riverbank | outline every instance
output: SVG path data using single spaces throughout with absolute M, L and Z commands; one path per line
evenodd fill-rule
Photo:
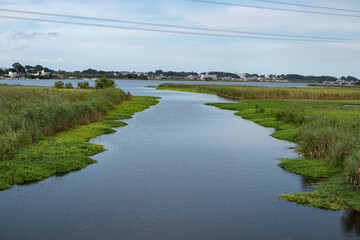
M 133 97 L 129 100 L 129 95 L 118 89 L 114 88 L 102 90 L 82 90 L 78 89 L 66 90 L 58 90 L 53 88 L 39 87 L 7 86 L 2 85 L 0 89 L 1 97 L 1 127 L 2 161 L 0 161 L 0 191 L 9 188 L 15 184 L 22 184 L 41 180 L 53 175 L 62 174 L 81 169 L 95 162 L 90 156 L 105 150 L 103 146 L 90 143 L 87 140 L 103 134 L 116 132 L 112 127 L 120 127 L 127 124 L 116 120 L 129 119 L 136 112 L 142 111 L 158 102 L 155 97 Z
M 359 186 L 359 171 L 360 161 L 358 147 L 359 137 L 357 133 L 360 131 L 358 124 L 360 117 L 360 109 L 354 105 L 359 104 L 359 101 L 341 99 L 358 99 L 358 93 L 348 90 L 332 89 L 328 90 L 318 89 L 308 89 L 284 88 L 277 90 L 264 87 L 243 87 L 186 85 L 164 84 L 157 89 L 162 89 L 211 93 L 234 99 L 242 99 L 240 103 L 222 103 L 208 104 L 224 109 L 237 110 L 235 114 L 266 127 L 271 127 L 277 129 L 271 136 L 298 143 L 298 151 L 304 154 L 305 158 L 289 159 L 281 159 L 280 167 L 298 174 L 317 182 L 315 192 L 280 194 L 279 197 L 298 203 L 332 210 L 349 209 L 360 210 L 360 192 L 355 189 Z M 324 99 L 337 99 L 336 101 L 318 100 L 307 100 L 311 99 Z M 295 96 L 298 99 L 287 99 Z

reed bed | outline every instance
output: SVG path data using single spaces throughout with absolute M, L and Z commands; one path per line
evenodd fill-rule
M 308 88 L 282 87 L 273 87 L 253 86 L 231 85 L 213 85 L 191 84 L 181 84 L 165 83 L 159 85 L 159 88 L 186 90 L 218 94 L 216 95 L 232 99 L 297 99 L 320 100 L 360 100 L 360 90 L 357 88 Z
M 30 87 L 7 85 L 0 85 L 0 160 L 9 160 L 17 149 L 26 145 L 32 144 L 37 141 L 58 132 L 67 130 L 74 126 L 97 121 L 106 113 L 128 97 L 126 93 L 119 89 L 113 88 L 101 90 L 61 89 L 38 87 Z

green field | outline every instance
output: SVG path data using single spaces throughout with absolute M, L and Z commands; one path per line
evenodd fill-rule
M 0 190 L 9 188 L 14 184 L 21 184 L 40 180 L 56 174 L 62 174 L 83 168 L 96 161 L 88 157 L 105 150 L 103 146 L 86 142 L 91 138 L 103 134 L 116 132 L 111 128 L 127 125 L 117 120 L 131 118 L 134 113 L 141 111 L 158 102 L 155 97 L 133 97 L 119 89 L 113 88 L 99 90 L 61 89 L 38 87 L 29 87 L 0 85 L 0 138 L 0 158 Z
M 281 159 L 280 167 L 311 179 L 319 181 L 314 192 L 281 194 L 279 197 L 302 204 L 335 210 L 344 209 L 353 209 L 360 210 L 360 191 L 357 191 L 360 183 L 360 110 L 358 98 L 360 94 L 359 89 L 338 89 L 280 88 L 242 86 L 188 85 L 161 84 L 157 89 L 165 89 L 211 93 L 242 101 L 238 103 L 219 103 L 207 104 L 224 109 L 237 110 L 235 114 L 255 122 L 263 126 L 275 128 L 274 137 L 298 143 L 297 151 L 303 154 L 305 158 L 287 159 Z

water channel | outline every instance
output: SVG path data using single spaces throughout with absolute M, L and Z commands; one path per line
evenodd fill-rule
M 91 142 L 102 144 L 109 150 L 92 157 L 99 162 L 82 170 L 57 177 L 52 177 L 34 184 L 19 186 L 0 192 L 0 239 L 169 239 L 173 240 L 182 239 L 228 239 L 360 239 L 359 226 L 360 216 L 357 212 L 345 211 L 332 212 L 290 203 L 276 197 L 278 193 L 310 190 L 306 181 L 301 177 L 283 170 L 277 166 L 277 158 L 297 156 L 290 148 L 295 144 L 275 139 L 269 136 L 273 130 L 235 116 L 234 112 L 204 105 L 208 102 L 230 102 L 214 95 L 156 90 L 144 86 L 157 84 L 156 82 L 140 81 L 117 81 L 117 86 L 136 95 L 149 95 L 162 97 L 160 103 L 126 121 L 130 125 L 117 129 L 117 133 L 95 137 Z M 29 85 L 53 85 L 53 81 L 35 81 Z

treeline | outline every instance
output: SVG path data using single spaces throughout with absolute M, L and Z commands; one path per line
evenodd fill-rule
M 338 80 L 338 78 L 330 76 L 306 76 L 295 74 L 289 74 L 285 75 L 280 75 L 277 77 L 291 81 L 311 82 L 333 82 L 337 80 Z M 352 76 L 348 76 L 348 77 L 343 76 L 339 79 L 347 81 L 357 81 L 360 80 Z
M 184 78 L 191 75 L 194 76 L 198 76 L 199 74 L 195 72 L 183 72 L 185 71 L 180 72 L 170 71 L 156 70 L 155 73 L 151 72 L 149 72 L 149 75 L 154 76 L 158 76 L 178 78 Z
M 182 72 L 157 70 L 154 72 L 138 72 L 116 71 L 108 71 L 98 70 L 90 68 L 86 70 L 70 72 L 62 70 L 56 71 L 40 65 L 33 66 L 27 65 L 24 66 L 17 62 L 12 65 L 12 68 L 6 69 L 0 69 L 0 76 L 8 76 L 10 72 L 16 73 L 16 77 L 23 77 L 31 79 L 61 79 L 74 78 L 78 79 L 87 78 L 100 78 L 105 77 L 113 79 L 135 79 L 139 80 L 158 79 L 200 79 L 200 74 L 193 71 L 189 72 L 181 71 Z M 263 75 L 244 73 L 242 77 L 246 80 L 253 81 L 257 81 L 265 78 L 275 80 L 287 80 L 291 82 L 305 82 L 312 83 L 333 82 L 339 79 L 338 78 L 331 76 L 305 76 L 297 74 L 267 75 Z M 216 75 L 218 79 L 228 78 L 235 79 L 240 79 L 239 75 L 234 73 L 217 71 L 212 71 L 207 73 L 211 75 Z M 346 81 L 356 82 L 360 80 L 355 77 L 351 76 L 342 76 L 340 79 Z
M 217 75 L 218 78 L 231 78 L 240 79 L 240 77 L 236 74 L 235 73 L 223 72 L 212 71 L 212 72 L 207 73 L 210 75 Z

